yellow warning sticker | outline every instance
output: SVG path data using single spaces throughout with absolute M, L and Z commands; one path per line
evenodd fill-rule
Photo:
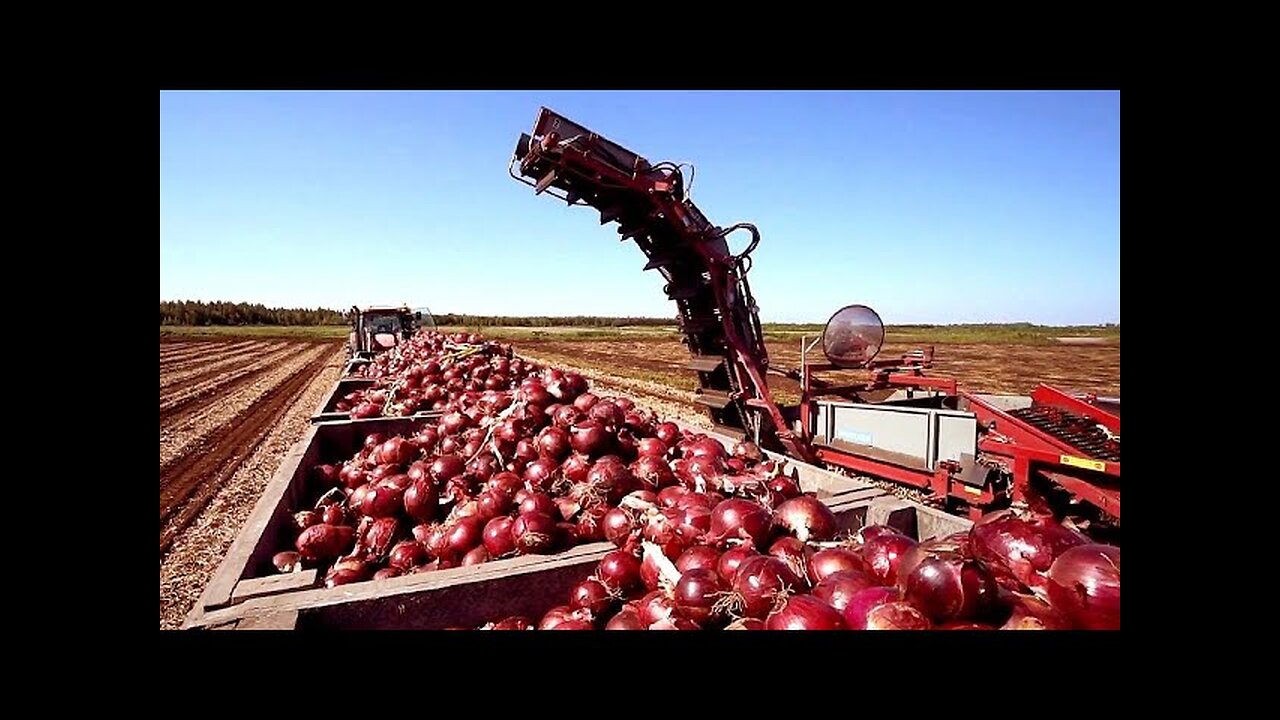
M 982 489 L 978 488 L 974 488 L 966 485 L 962 487 L 968 493 L 976 495 L 982 495 Z
M 1101 472 L 1105 472 L 1105 462 L 1087 459 L 1066 455 L 1060 455 L 1060 463 L 1064 465 L 1077 467 Z

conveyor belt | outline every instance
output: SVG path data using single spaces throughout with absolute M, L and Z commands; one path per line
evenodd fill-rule
M 1083 456 L 1106 461 L 1120 462 L 1120 446 L 1118 438 L 1114 438 L 1102 429 L 1095 420 L 1051 406 L 1042 405 L 1008 411 L 1009 415 L 1073 447 Z

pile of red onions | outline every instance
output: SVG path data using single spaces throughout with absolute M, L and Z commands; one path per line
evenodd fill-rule
M 745 544 L 764 552 L 781 535 L 826 540 L 837 532 L 832 513 L 816 499 L 800 494 L 795 482 L 749 442 L 730 449 L 706 435 L 684 431 L 622 398 L 596 396 L 580 374 L 542 367 L 512 355 L 509 348 L 468 337 L 424 333 L 378 358 L 369 371 L 383 383 L 361 401 L 393 403 L 421 396 L 444 414 L 405 436 L 368 435 L 360 449 L 345 462 L 316 466 L 312 475 L 312 508 L 294 513 L 295 545 L 274 558 L 279 572 L 318 567 L 329 586 L 476 564 L 518 555 L 554 553 L 584 542 L 614 541 L 636 560 L 636 583 L 640 582 L 639 542 L 649 539 L 673 554 L 698 544 L 709 533 L 725 544 Z M 632 587 L 608 575 L 601 579 L 610 589 Z M 787 561 L 798 567 L 803 553 L 793 546 Z
M 986 517 L 969 532 L 919 543 L 886 526 L 871 526 L 842 541 L 829 542 L 836 532 L 823 530 L 821 513 L 800 523 L 785 521 L 789 514 L 781 505 L 772 512 L 772 529 L 762 530 L 759 518 L 771 516 L 766 507 L 736 498 L 721 500 L 712 510 L 712 531 L 693 531 L 687 539 L 677 532 L 661 546 L 649 529 L 673 515 L 636 496 L 621 509 L 631 520 L 625 533 L 616 530 L 612 541 L 621 548 L 609 554 L 592 575 L 572 588 L 565 604 L 549 609 L 540 621 L 514 616 L 484 625 L 479 629 L 734 630 L 938 630 L 1119 629 L 1119 547 L 1098 544 L 1049 520 L 1006 511 Z M 827 541 L 801 540 L 798 534 L 816 529 Z M 704 495 L 681 496 L 684 503 L 702 504 Z
M 580 543 L 606 541 L 617 546 L 564 600 L 538 618 L 505 618 L 484 626 L 493 629 L 1106 629 L 1119 627 L 1119 548 L 1097 544 L 1048 518 L 1007 511 L 985 517 L 966 533 L 921 543 L 885 526 L 869 526 L 846 538 L 835 515 L 749 442 L 730 449 L 709 436 L 682 430 L 621 398 L 595 396 L 579 374 L 536 365 L 476 336 L 423 333 L 376 359 L 365 371 L 380 384 L 352 400 L 377 407 L 376 415 L 435 409 L 444 414 L 407 436 L 385 437 L 374 432 L 348 461 L 314 467 L 311 508 L 294 513 L 295 543 L 273 559 L 280 573 L 317 567 L 329 586 L 465 566 L 525 554 L 555 553 Z

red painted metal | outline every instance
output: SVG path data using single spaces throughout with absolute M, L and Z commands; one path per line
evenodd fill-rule
M 838 386 L 814 377 L 814 373 L 849 369 L 826 363 L 809 364 L 803 355 L 800 371 L 771 370 L 756 306 L 747 280 L 752 252 L 761 239 L 754 226 L 742 222 L 724 229 L 714 226 L 688 198 L 680 168 L 672 163 L 650 164 L 647 160 L 543 107 L 531 136 L 521 136 L 512 165 L 520 164 L 518 180 L 571 204 L 589 205 L 601 211 L 601 224 L 617 221 L 622 240 L 632 239 L 650 258 L 646 269 L 659 269 L 668 280 L 667 294 L 677 301 L 686 342 L 694 355 L 724 357 L 723 366 L 698 373 L 702 390 L 729 397 L 729 404 L 707 408 L 716 424 L 761 432 L 758 440 L 807 461 L 824 461 L 836 466 L 932 491 L 937 497 L 985 509 L 1010 498 L 994 496 L 990 486 L 979 491 L 955 480 L 959 466 L 943 462 L 935 472 L 922 471 L 828 447 L 813 447 L 810 429 L 817 395 L 832 395 L 859 401 L 859 394 L 896 388 L 913 388 L 957 397 L 977 416 L 981 429 L 979 453 L 1006 459 L 1014 477 L 1012 497 L 1029 498 L 1031 473 L 1040 473 L 1076 496 L 1119 516 L 1119 462 L 1102 461 L 1098 471 L 1088 469 L 1094 461 L 1066 442 L 971 395 L 960 393 L 955 379 L 924 376 L 923 371 L 932 367 L 933 347 L 892 359 L 878 359 L 861 368 L 869 375 L 864 382 Z M 1041 384 L 1033 396 L 1034 404 L 1051 406 L 1094 421 L 1118 436 L 1119 418 L 1084 400 Z M 800 381 L 799 432 L 790 427 L 768 387 L 766 376 L 771 371 Z M 753 239 L 745 251 L 733 255 L 724 237 L 739 229 L 750 230 Z M 1035 418 L 1043 426 L 1053 419 Z
M 1083 400 L 1052 387 L 1041 383 L 1032 394 L 1032 400 L 1034 404 L 1050 405 L 1061 408 L 1073 413 L 1087 417 L 1105 426 L 1111 433 L 1120 434 L 1120 418 L 1094 405 L 1087 400 Z

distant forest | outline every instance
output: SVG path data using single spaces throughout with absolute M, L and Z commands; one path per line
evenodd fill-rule
M 537 316 L 522 317 L 500 316 L 483 316 L 456 314 L 433 314 L 436 324 L 442 326 L 490 327 L 495 326 L 520 327 L 601 327 L 645 326 L 657 327 L 675 325 L 675 318 L 573 316 L 569 317 Z
M 342 312 L 321 308 L 314 309 L 292 308 L 270 308 L 261 304 L 189 301 L 160 301 L 160 325 L 203 326 L 241 326 L 252 325 L 299 326 L 343 325 L 346 321 Z

